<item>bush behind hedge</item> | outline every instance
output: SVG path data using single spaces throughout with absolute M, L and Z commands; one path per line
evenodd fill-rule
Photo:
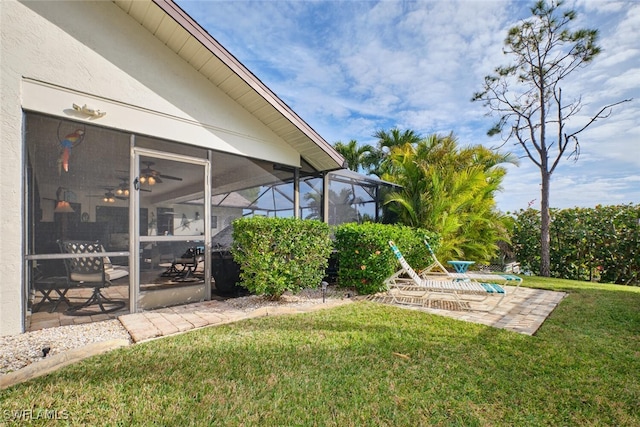
M 389 245 L 389 240 L 393 240 L 411 265 L 415 268 L 425 268 L 431 261 L 428 250 L 422 241 L 427 238 L 436 248 L 438 244 L 437 235 L 426 230 L 410 228 L 406 226 L 371 223 L 358 224 L 350 223 L 337 226 L 335 230 L 335 247 L 338 253 L 338 282 L 341 287 L 355 287 L 359 294 L 371 294 L 387 290 L 383 281 L 400 268 L 399 264 Z
M 279 218 L 252 217 L 235 219 L 233 223 L 233 243 L 232 252 L 234 259 L 241 267 L 241 285 L 253 293 L 278 298 L 286 291 L 296 293 L 305 288 L 317 288 L 324 276 L 332 246 L 328 224 L 315 220 L 304 220 L 292 218 Z

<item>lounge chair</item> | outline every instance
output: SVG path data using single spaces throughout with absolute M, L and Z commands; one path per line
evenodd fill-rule
M 125 277 L 129 275 L 129 271 L 128 266 L 114 265 L 109 257 L 105 256 L 103 259 L 104 272 L 109 281 L 116 280 Z M 106 252 L 106 251 L 103 245 L 99 245 L 99 252 Z
M 425 279 L 432 279 L 440 277 L 448 277 L 446 278 L 462 281 L 473 281 L 494 283 L 500 285 L 514 284 L 517 290 L 522 282 L 522 278 L 514 274 L 502 273 L 487 273 L 471 271 L 461 272 L 450 272 L 440 263 L 428 242 L 425 240 L 424 242 L 428 249 L 434 262 L 419 272 L 419 276 Z
M 397 303 L 404 303 L 408 300 L 412 303 L 424 303 L 429 301 L 436 295 L 438 299 L 447 298 L 456 302 L 461 309 L 465 308 L 463 300 L 482 302 L 491 297 L 495 297 L 497 301 L 486 311 L 490 311 L 497 307 L 507 294 L 506 290 L 502 286 L 492 283 L 485 283 L 469 280 L 458 280 L 443 276 L 431 278 L 421 277 L 407 262 L 393 241 L 388 242 L 402 268 L 385 281 L 393 301 Z
M 161 262 L 159 265 L 162 267 L 167 267 L 167 270 L 160 275 L 163 277 L 169 277 L 177 281 L 188 281 L 197 280 L 193 277 L 202 273 L 198 268 L 200 263 L 204 262 L 204 246 L 195 247 L 189 242 L 176 242 L 173 244 L 163 245 L 161 249 Z M 176 251 L 183 254 L 177 258 L 174 254 Z M 168 259 L 170 263 L 164 261 Z

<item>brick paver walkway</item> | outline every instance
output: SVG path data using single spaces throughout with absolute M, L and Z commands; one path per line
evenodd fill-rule
M 324 303 L 311 303 L 288 306 L 267 306 L 251 311 L 237 309 L 227 302 L 214 300 L 119 316 L 119 320 L 128 331 L 135 343 L 207 326 L 225 324 L 244 319 L 272 315 L 302 313 L 347 304 L 359 299 L 329 299 Z M 467 321 L 473 322 L 526 334 L 533 335 L 566 294 L 557 292 L 525 288 L 520 288 L 514 293 L 515 288 L 507 286 L 508 294 L 499 306 L 490 312 L 473 310 L 483 308 L 476 302 L 469 303 L 469 310 L 461 310 L 453 304 L 441 305 L 449 309 L 434 308 L 412 305 L 399 305 L 399 307 L 410 308 Z M 389 302 L 379 298 L 378 302 Z
M 244 319 L 272 315 L 300 313 L 329 308 L 353 302 L 353 299 L 329 299 L 324 303 L 310 303 L 287 306 L 267 306 L 252 310 L 239 310 L 227 302 L 214 300 L 166 308 L 139 313 L 120 315 L 119 320 L 128 331 L 135 343 L 151 339 L 174 334 L 206 326 L 225 324 Z

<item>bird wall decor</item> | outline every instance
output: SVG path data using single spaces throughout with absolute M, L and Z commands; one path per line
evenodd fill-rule
M 60 175 L 64 169 L 64 173 L 69 171 L 69 161 L 71 149 L 78 146 L 84 140 L 84 136 L 85 132 L 81 129 L 77 129 L 73 132 L 68 134 L 63 138 L 59 141 L 60 147 L 60 156 L 58 160 L 58 165 L 59 173 Z

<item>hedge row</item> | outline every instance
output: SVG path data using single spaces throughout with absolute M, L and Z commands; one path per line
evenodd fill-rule
M 427 231 L 399 225 L 389 225 L 373 223 L 363 224 L 344 224 L 337 227 L 335 231 L 335 245 L 338 255 L 339 268 L 338 273 L 339 285 L 347 287 L 355 287 L 360 294 L 370 294 L 386 290 L 384 280 L 398 270 L 399 265 L 388 243 L 390 239 L 394 241 L 409 263 L 416 268 L 424 268 L 430 263 L 429 252 L 423 242 L 424 238 L 437 245 L 436 235 Z
M 626 205 L 600 206 L 593 208 L 555 209 L 551 211 L 550 263 L 552 276 L 562 278 L 578 280 L 599 280 L 603 282 L 622 284 L 640 284 L 640 205 Z M 512 241 L 513 247 L 522 266 L 536 272 L 540 269 L 540 211 L 529 209 L 517 212 Z
M 236 219 L 233 223 L 233 243 L 232 252 L 234 259 L 241 267 L 241 284 L 253 293 L 278 299 L 286 290 L 296 293 L 305 288 L 316 288 L 322 280 L 332 249 L 332 244 L 329 234 L 329 225 L 315 220 L 299 220 L 288 218 L 251 217 Z
M 319 221 L 282 218 L 251 217 L 234 220 L 232 253 L 236 262 L 241 266 L 241 284 L 253 293 L 278 298 L 286 291 L 296 293 L 305 288 L 316 288 L 323 280 L 331 252 L 336 250 L 338 259 L 338 285 L 345 287 L 354 287 L 361 294 L 369 294 L 385 290 L 384 280 L 400 268 L 388 244 L 389 240 L 394 240 L 409 262 L 417 268 L 423 267 L 430 263 L 429 254 L 422 240 L 427 239 L 435 246 L 439 245 L 437 236 L 430 232 L 398 225 L 387 225 L 371 223 L 360 224 L 343 224 L 334 229 L 335 240 L 331 240 L 329 226 Z

